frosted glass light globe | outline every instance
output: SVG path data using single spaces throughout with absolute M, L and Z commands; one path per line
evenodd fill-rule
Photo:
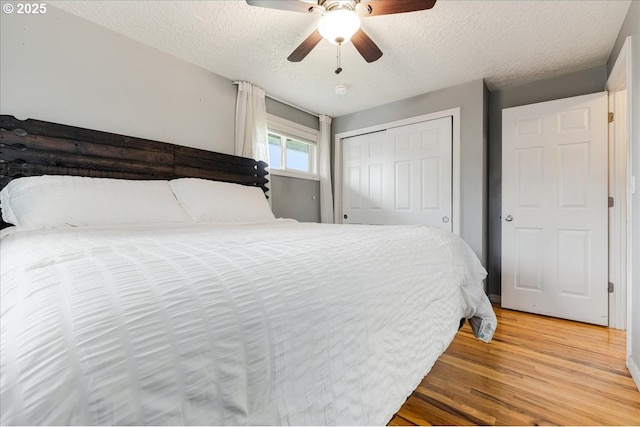
M 357 32 L 360 27 L 360 17 L 353 11 L 343 9 L 339 9 L 330 12 L 322 17 L 318 24 L 318 31 L 327 40 L 334 44 L 342 44 L 348 42 L 353 35 Z

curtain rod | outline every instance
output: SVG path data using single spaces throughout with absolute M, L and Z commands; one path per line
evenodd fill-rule
M 273 100 L 281 103 L 301 111 L 319 118 L 320 114 L 312 112 L 303 108 L 290 103 L 274 96 L 265 93 L 265 96 Z M 238 85 L 240 81 L 233 81 L 232 84 L 234 85 Z

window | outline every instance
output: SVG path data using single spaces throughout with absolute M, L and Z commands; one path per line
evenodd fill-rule
M 282 169 L 282 152 L 281 154 L 282 146 L 282 137 L 276 134 L 268 133 L 269 151 L 269 165 L 271 169 Z
M 311 174 L 315 174 L 315 145 L 275 133 L 269 132 L 268 136 L 269 144 L 270 166 L 271 169 L 289 170 Z
M 317 179 L 317 149 L 316 144 L 318 131 L 268 114 L 268 133 L 269 159 L 270 172 L 277 175 L 291 176 L 310 179 Z

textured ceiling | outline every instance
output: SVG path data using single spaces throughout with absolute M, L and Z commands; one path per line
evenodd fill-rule
M 265 88 L 268 94 L 312 111 L 338 116 L 484 77 L 490 90 L 600 65 L 606 62 L 631 1 L 472 1 L 438 0 L 432 10 L 364 18 L 361 26 L 384 52 L 382 58 L 371 64 L 366 63 L 350 43 L 342 48 L 342 73 L 336 76 L 336 47 L 324 40 L 300 63 L 287 62 L 286 56 L 315 29 L 319 16 L 250 6 L 244 1 L 50 1 L 53 5 L 233 80 L 246 80 Z M 343 97 L 335 94 L 335 85 L 346 85 L 349 91 Z

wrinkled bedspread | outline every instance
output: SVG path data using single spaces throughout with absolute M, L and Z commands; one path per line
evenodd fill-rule
M 5 232 L 0 244 L 1 300 L 0 395 L 2 424 L 169 424 L 234 425 L 251 424 L 378 425 L 387 423 L 453 339 L 462 317 L 479 319 L 481 339 L 490 340 L 497 321 L 481 285 L 486 273 L 468 246 L 454 234 L 423 226 L 356 226 L 308 224 L 279 220 L 264 224 L 70 228 L 57 230 Z

